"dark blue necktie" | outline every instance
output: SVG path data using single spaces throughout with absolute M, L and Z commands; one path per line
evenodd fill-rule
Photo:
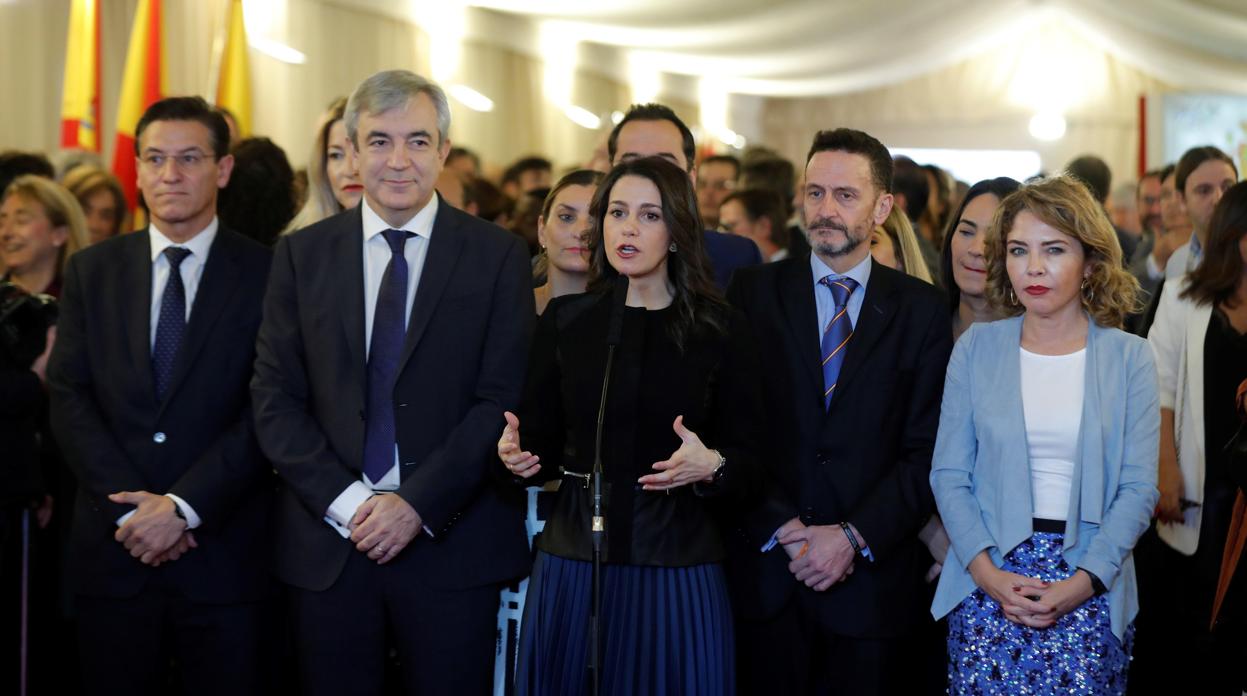
M 188 249 L 177 247 L 166 247 L 163 252 L 170 266 L 168 279 L 163 292 L 152 354 L 152 365 L 156 390 L 158 399 L 163 399 L 168 389 L 176 358 L 184 335 L 186 322 L 186 301 L 184 284 L 180 272 L 180 265 L 191 253 Z
M 378 483 L 395 464 L 396 429 L 393 402 L 393 387 L 405 338 L 408 268 L 404 253 L 405 241 L 412 233 L 391 229 L 382 233 L 391 248 L 392 257 L 383 274 L 375 307 L 370 343 L 368 364 L 367 413 L 364 452 L 364 472 L 372 483 Z
M 833 317 L 825 328 L 821 341 L 821 348 L 825 410 L 830 405 L 847 349 L 847 345 L 853 333 L 852 322 L 847 312 L 847 303 L 852 293 L 858 286 L 857 282 L 848 277 L 834 278 L 830 275 L 822 278 L 819 282 L 831 291 L 834 304 Z

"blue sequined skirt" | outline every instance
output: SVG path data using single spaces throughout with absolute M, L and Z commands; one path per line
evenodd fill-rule
M 1091 598 L 1047 629 L 1034 629 L 1007 620 L 997 602 L 981 590 L 976 590 L 951 612 L 948 619 L 949 678 L 951 694 L 1124 694 L 1134 626 L 1127 627 L 1124 645 L 1112 632 L 1107 595 Z M 1069 578 L 1074 572 L 1062 556 L 1062 534 L 1037 532 L 1005 556 L 1003 570 L 1052 582 Z

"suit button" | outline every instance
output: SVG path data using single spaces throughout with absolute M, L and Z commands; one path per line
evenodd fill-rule
M 152 441 L 158 444 L 161 444 L 165 442 L 167 438 L 165 432 L 156 432 L 153 436 Z

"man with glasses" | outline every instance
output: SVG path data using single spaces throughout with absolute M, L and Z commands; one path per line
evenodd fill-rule
M 55 434 L 78 481 L 69 575 L 76 598 L 83 693 L 155 694 L 167 692 L 171 657 L 184 693 L 258 694 L 267 653 L 260 628 L 268 577 L 267 500 L 272 478 L 254 437 L 248 388 L 271 254 L 266 249 L 219 224 L 216 214 L 217 191 L 227 184 L 233 164 L 226 121 L 200 97 L 173 97 L 152 104 L 136 126 L 137 181 L 151 216 L 147 229 L 106 240 L 73 256 L 65 273 L 58 336 L 48 370 Z
M 708 229 L 717 229 L 720 223 L 719 211 L 727 196 L 735 190 L 740 170 L 740 161 L 732 155 L 714 155 L 705 158 L 697 168 L 696 186 L 699 210 L 704 226 Z

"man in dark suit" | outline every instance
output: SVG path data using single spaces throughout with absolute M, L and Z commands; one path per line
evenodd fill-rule
M 690 130 L 669 107 L 658 104 L 632 105 L 619 123 L 615 125 L 608 139 L 608 155 L 612 166 L 628 159 L 653 156 L 664 158 L 686 170 L 695 187 L 697 183 L 697 171 L 695 167 L 695 142 Z M 762 263 L 761 255 L 756 245 L 750 240 L 711 230 L 704 230 L 704 242 L 713 267 L 716 282 L 722 290 L 726 288 L 733 272 L 737 269 Z
M 199 97 L 174 97 L 152 104 L 136 126 L 138 184 L 151 214 L 146 230 L 104 241 L 73 256 L 66 271 L 58 334 L 48 370 L 55 435 L 79 482 L 71 534 L 70 578 L 75 591 L 84 689 L 90 693 L 165 694 L 169 657 L 175 659 L 184 693 L 258 693 L 266 653 L 261 629 L 262 605 L 268 583 L 265 560 L 269 546 L 266 523 L 272 475 L 255 442 L 248 387 L 263 294 L 271 259 L 270 251 L 219 225 L 215 212 L 217 191 L 228 182 L 233 162 L 227 151 L 229 135 L 224 119 Z
M 528 571 L 523 500 L 495 485 L 489 473 L 504 412 L 518 404 L 535 315 L 528 254 L 522 239 L 449 206 L 433 190 L 449 149 L 450 111 L 442 89 L 421 77 L 396 69 L 366 78 L 350 98 L 344 118 L 364 189 L 362 204 L 280 240 L 264 308 L 253 387 L 259 439 L 281 478 L 277 512 L 276 571 L 291 587 L 302 693 L 375 694 L 381 691 L 387 650 L 396 649 L 406 692 L 424 694 L 484 694 L 490 691 L 500 585 Z
M 931 620 L 922 583 L 928 561 L 917 533 L 935 510 L 928 481 L 946 364 L 951 351 L 951 332 L 942 294 L 930 285 L 871 261 L 869 236 L 891 211 L 891 156 L 879 141 L 860 131 L 840 129 L 817 134 L 807 161 L 803 201 L 812 253 L 736 272 L 728 299 L 747 314 L 760 340 L 787 357 L 766 383 L 766 406 L 772 417 L 772 489 L 759 506 L 744 512 L 732 572 L 738 616 L 738 655 L 742 692 L 881 694 L 918 692 L 924 659 L 912 654 L 920 627 Z

